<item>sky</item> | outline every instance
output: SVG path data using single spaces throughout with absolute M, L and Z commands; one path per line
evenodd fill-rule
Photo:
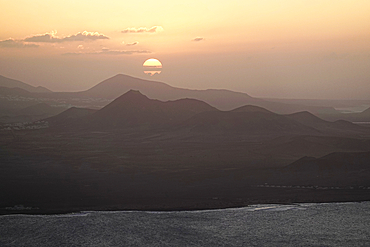
M 195 89 L 219 88 L 248 93 L 255 97 L 278 98 L 331 99 L 370 99 L 370 0 L 230 0 L 226 1 L 196 0 L 180 1 L 176 0 L 136 1 L 114 0 L 54 0 L 0 0 L 0 75 L 19 80 L 35 86 L 44 86 L 54 91 L 78 91 L 85 90 L 108 78 L 120 73 L 136 77 L 164 82 L 172 86 Z M 144 73 L 143 64 L 147 58 L 157 58 L 163 65 L 161 73 L 150 76 Z

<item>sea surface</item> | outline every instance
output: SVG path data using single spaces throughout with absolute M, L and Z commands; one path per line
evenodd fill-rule
M 214 210 L 191 211 L 153 212 L 148 211 L 88 212 L 60 215 L 10 215 L 0 216 L 0 246 L 163 246 L 370 246 L 370 201 L 360 203 L 330 203 L 286 205 L 255 205 L 243 208 Z

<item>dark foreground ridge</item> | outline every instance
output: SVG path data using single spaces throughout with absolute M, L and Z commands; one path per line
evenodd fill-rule
M 370 129 L 343 121 L 339 122 L 325 121 L 307 112 L 290 115 L 281 115 L 256 106 L 245 106 L 229 111 L 221 111 L 199 100 L 187 99 L 164 101 L 150 99 L 138 91 L 129 91 L 100 110 L 72 108 L 44 121 L 49 121 L 49 127 L 36 130 L 0 130 L 0 214 L 21 213 L 43 214 L 73 212 L 91 210 L 193 210 L 238 207 L 262 203 L 337 202 L 370 200 Z

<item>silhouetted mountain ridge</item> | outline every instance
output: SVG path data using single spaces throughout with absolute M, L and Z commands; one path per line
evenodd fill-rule
M 97 111 L 93 109 L 83 108 L 72 107 L 55 116 L 50 117 L 44 120 L 48 121 L 51 126 L 62 126 L 62 125 L 70 127 L 70 126 L 74 127 L 74 124 L 79 124 L 78 120 L 80 120 L 85 117 L 94 113 Z
M 361 113 L 366 114 L 370 115 L 370 107 L 368 108 Z
M 264 108 L 258 106 L 252 105 L 246 105 L 244 106 L 243 106 L 236 108 L 230 111 L 233 112 L 253 112 L 270 113 L 274 113 Z
M 299 112 L 287 115 L 287 117 L 295 120 L 301 123 L 312 124 L 320 124 L 329 122 L 327 121 L 326 121 L 316 116 L 311 113 L 306 111 L 301 111 L 303 112 Z
M 152 99 L 156 99 L 164 101 L 180 99 L 181 98 L 191 98 L 200 100 L 205 102 L 220 109 L 231 109 L 245 104 L 248 102 L 261 101 L 244 93 L 234 92 L 229 90 L 219 89 L 196 90 L 179 88 L 173 87 L 162 82 L 145 80 L 121 74 L 119 74 L 104 81 L 85 91 L 79 92 L 80 95 L 84 97 L 92 97 L 112 99 L 116 98 L 130 90 L 138 90 Z
M 367 108 L 367 109 L 361 112 L 349 113 L 338 113 L 334 114 L 322 115 L 323 118 L 333 121 L 338 120 L 344 120 L 352 122 L 370 122 L 370 108 Z
M 145 80 L 125 75 L 119 74 L 96 85 L 88 90 L 77 93 L 84 97 L 93 97 L 113 99 L 126 92 L 131 89 L 138 90 L 150 98 L 165 101 L 170 100 L 174 100 L 182 98 L 191 98 L 203 101 L 221 110 L 231 110 L 246 105 L 252 105 L 259 106 L 271 111 L 283 114 L 286 114 L 304 110 L 312 112 L 319 112 L 324 110 L 333 111 L 333 109 L 326 107 L 309 106 L 296 104 L 288 104 L 276 102 L 272 102 L 258 98 L 252 97 L 246 93 L 237 92 L 224 89 L 213 89 L 199 90 L 180 88 L 171 86 L 162 82 Z
M 313 128 L 302 124 L 286 117 L 285 116 L 255 108 L 260 111 L 228 111 L 206 112 L 195 115 L 195 116 L 183 123 L 183 126 L 194 131 L 223 133 L 226 132 L 233 132 L 246 133 L 255 135 L 258 134 L 273 134 L 280 135 L 289 133 L 292 134 L 320 134 L 320 132 Z
M 13 96 L 19 96 L 28 97 L 32 97 L 33 95 L 32 93 L 24 89 L 20 88 L 17 87 L 13 88 L 8 87 L 0 86 L 0 95 Z
M 90 116 L 88 120 L 89 125 L 102 128 L 113 128 L 136 127 L 166 127 L 178 123 L 200 112 L 209 111 L 217 111 L 217 109 L 202 101 L 191 99 L 183 99 L 172 101 L 168 101 L 164 102 L 159 100 L 150 99 L 146 96 L 135 90 L 131 90 L 119 97 L 103 108 Z
M 339 120 L 332 122 L 324 120 L 306 111 L 302 112 L 300 112 L 292 114 L 286 115 L 289 118 L 306 125 L 313 127 L 322 132 L 331 133 L 337 133 L 342 132 L 346 133 L 351 132 L 364 131 L 369 130 L 364 127 L 359 126 L 348 121 L 343 120 Z
M 319 158 L 309 157 L 304 157 L 294 162 L 285 168 L 289 170 L 312 172 L 319 172 L 332 171 L 334 172 L 359 170 L 364 169 L 370 171 L 370 152 L 334 152 Z
M 192 99 L 182 99 L 171 101 L 162 101 L 148 98 L 139 91 L 135 90 L 131 90 L 114 100 L 106 106 L 90 115 L 82 116 L 80 125 L 94 129 L 106 129 L 143 128 L 147 129 L 158 128 L 169 131 L 170 127 L 177 130 L 185 130 L 194 132 L 213 133 L 239 133 L 255 135 L 266 134 L 278 136 L 289 134 L 300 135 L 326 135 L 338 134 L 342 135 L 357 134 L 368 129 L 353 124 L 345 121 L 333 122 L 326 121 L 319 118 L 308 112 L 302 112 L 289 115 L 281 115 L 257 106 L 248 105 L 229 111 L 221 111 L 200 100 Z
M 121 128 L 125 127 L 152 126 L 162 127 L 175 126 L 181 129 L 189 129 L 193 131 L 210 132 L 238 132 L 255 134 L 258 133 L 280 133 L 319 134 L 319 132 L 312 127 L 301 124 L 282 115 L 276 114 L 260 107 L 252 106 L 246 106 L 230 111 L 220 111 L 201 101 L 192 99 L 183 99 L 165 102 L 151 99 L 137 91 L 131 90 L 119 97 L 105 107 L 90 116 L 89 124 L 102 127 L 109 127 Z
M 124 93 L 128 92 L 130 90 L 138 90 L 142 92 L 147 95 L 151 95 L 145 92 L 149 91 L 158 97 L 158 91 L 176 89 L 164 83 L 155 81 L 150 81 L 137 78 L 122 74 L 118 74 L 101 82 L 89 89 L 85 91 L 79 92 L 83 95 L 100 98 L 115 99 Z
M 88 90 L 77 92 L 52 92 L 45 90 L 41 90 L 32 88 L 27 90 L 44 93 L 35 93 L 29 96 L 36 99 L 41 98 L 49 103 L 55 101 L 59 102 L 63 101 L 67 104 L 74 106 L 85 106 L 91 108 L 97 108 L 105 106 L 110 101 L 131 90 L 138 90 L 152 99 L 156 99 L 164 101 L 181 99 L 182 98 L 189 98 L 201 100 L 221 110 L 231 110 L 246 105 L 253 105 L 262 107 L 274 112 L 282 114 L 287 114 L 299 111 L 309 111 L 316 114 L 323 111 L 336 111 L 327 107 L 310 106 L 297 104 L 289 104 L 270 101 L 258 98 L 252 97 L 246 93 L 239 92 L 223 89 L 213 89 L 199 90 L 174 87 L 162 82 L 146 80 L 129 76 L 128 75 L 118 74 L 99 83 Z
M 50 90 L 46 88 L 41 86 L 35 87 L 23 82 L 5 77 L 0 75 L 0 85 L 1 87 L 14 88 L 18 88 L 23 89 L 29 92 L 42 93 L 47 93 L 51 92 Z

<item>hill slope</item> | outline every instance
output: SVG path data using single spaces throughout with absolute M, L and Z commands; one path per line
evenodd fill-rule
M 246 105 L 254 105 L 262 107 L 274 112 L 285 114 L 306 110 L 315 113 L 323 110 L 323 107 L 301 105 L 299 104 L 289 104 L 274 102 L 252 97 L 245 93 L 230 91 L 231 90 L 219 89 L 195 90 L 173 87 L 161 82 L 145 80 L 125 75 L 120 74 L 108 79 L 85 91 L 79 92 L 78 94 L 84 97 L 93 97 L 113 99 L 130 90 L 138 90 L 150 98 L 166 101 L 169 100 L 174 100 L 182 98 L 191 98 L 203 101 L 221 110 L 229 110 Z
M 37 103 L 39 104 L 32 105 L 28 107 L 21 109 L 16 112 L 18 116 L 19 115 L 55 115 L 60 113 L 65 110 L 65 108 L 57 107 L 53 107 L 45 103 Z
M 319 158 L 309 157 L 304 157 L 294 162 L 285 168 L 290 169 L 298 171 L 313 171 L 317 172 L 322 171 L 329 171 L 336 172 L 343 171 L 341 172 L 348 171 L 346 172 L 357 170 L 367 170 L 367 172 L 370 172 L 370 152 L 336 152 L 324 156 Z
M 150 99 L 138 91 L 130 90 L 100 110 L 88 117 L 88 123 L 92 126 L 102 128 L 115 128 L 147 126 L 148 127 L 162 127 L 171 126 L 184 120 L 198 113 L 206 111 L 217 111 L 217 109 L 201 101 L 192 99 L 183 99 L 165 102 L 157 100 Z
M 283 115 L 272 112 L 258 106 L 248 105 L 240 107 L 230 111 L 221 111 L 202 101 L 194 99 L 182 99 L 171 101 L 162 101 L 149 98 L 138 91 L 134 90 L 130 90 L 113 101 L 101 109 L 91 114 L 87 114 L 80 116 L 80 126 L 96 129 L 113 129 L 136 128 L 160 128 L 164 130 L 170 127 L 179 130 L 208 133 L 238 133 L 256 135 L 270 135 L 274 136 L 291 135 L 335 135 L 344 136 L 368 134 L 370 129 L 343 121 L 331 122 L 323 120 L 315 116 L 308 112 L 301 112 L 289 115 Z M 56 116 L 53 121 L 59 119 L 63 122 L 66 117 Z M 60 115 L 71 113 L 68 111 Z M 69 111 L 73 110 L 77 111 L 77 107 Z
M 340 134 L 352 134 L 365 132 L 369 132 L 369 129 L 352 123 L 344 120 L 338 120 L 333 122 L 324 120 L 310 113 L 305 111 L 306 112 L 300 112 L 288 115 L 286 117 L 308 126 L 310 126 L 322 132 L 328 133 L 332 133 L 337 135 Z
M 240 93 L 227 90 L 218 90 L 214 89 L 204 90 L 192 90 L 173 87 L 161 82 L 144 80 L 125 75 L 119 74 L 100 83 L 88 90 L 78 93 L 85 97 L 92 97 L 112 99 L 116 98 L 130 90 L 138 90 L 152 99 L 156 99 L 164 101 L 180 99 L 181 98 L 191 98 L 200 100 L 205 102 L 220 109 L 231 109 L 245 104 L 249 102 L 261 101 L 244 93 Z
M 35 87 L 25 83 L 18 80 L 11 79 L 0 75 L 0 87 L 15 88 L 20 88 L 26 90 L 30 92 L 42 93 L 46 93 L 51 92 L 50 90 L 44 87 L 38 86 L 40 87 Z
M 72 108 L 70 108 L 55 116 L 50 117 L 44 120 L 48 121 L 51 126 L 63 126 L 61 125 L 69 126 L 70 124 L 74 124 L 77 120 L 81 119 L 94 113 L 96 110 L 84 108 L 70 107 Z
M 259 135 L 267 134 L 272 135 L 295 134 L 303 135 L 312 134 L 321 134 L 320 132 L 313 128 L 290 119 L 282 115 L 276 114 L 266 110 L 264 111 L 229 111 L 207 112 L 201 113 L 184 122 L 182 126 L 193 131 L 202 132 L 209 132 L 222 133 L 229 132 Z
M 137 127 L 141 126 L 166 128 L 171 126 L 177 129 L 186 129 L 194 131 L 223 133 L 221 132 L 234 132 L 255 134 L 262 133 L 276 134 L 280 135 L 284 133 L 307 134 L 321 134 L 317 130 L 309 126 L 302 124 L 283 115 L 276 114 L 260 107 L 250 106 L 246 106 L 230 111 L 220 111 L 204 102 L 193 99 L 183 99 L 165 102 L 151 99 L 137 91 L 131 90 L 90 116 L 87 122 L 95 127 L 104 128 L 114 128 Z

